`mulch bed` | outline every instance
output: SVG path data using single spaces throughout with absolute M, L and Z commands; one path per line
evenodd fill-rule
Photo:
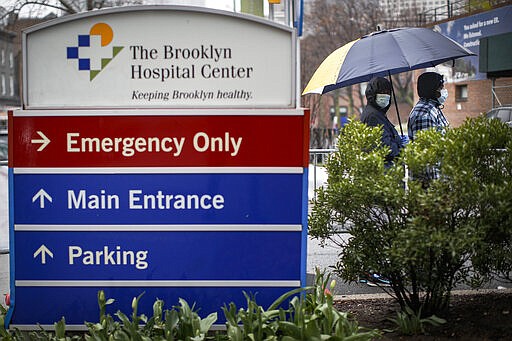
M 448 322 L 436 328 L 426 324 L 427 335 L 405 336 L 396 332 L 385 332 L 380 340 L 477 340 L 481 341 L 512 340 L 512 290 L 480 292 L 469 291 L 466 293 L 453 295 L 451 301 L 448 315 L 442 316 Z M 358 322 L 360 326 L 383 331 L 396 329 L 396 325 L 387 318 L 396 318 L 396 312 L 400 310 L 398 305 L 391 297 L 364 299 L 354 299 L 349 296 L 336 301 L 336 307 L 341 311 L 350 313 Z

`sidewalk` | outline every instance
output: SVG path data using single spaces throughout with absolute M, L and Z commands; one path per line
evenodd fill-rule
M 512 294 L 512 288 L 508 288 L 502 287 L 504 289 L 477 289 L 459 290 L 455 290 L 451 291 L 451 296 L 465 296 L 481 294 L 488 294 L 492 293 L 501 294 Z M 338 295 L 334 295 L 334 301 L 359 300 L 387 299 L 391 298 L 391 296 L 385 293 L 373 293 L 371 294 L 358 294 Z

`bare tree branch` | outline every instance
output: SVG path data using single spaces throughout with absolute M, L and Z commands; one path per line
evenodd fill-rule
M 66 3 L 64 0 L 60 1 L 60 5 L 50 3 L 46 0 L 28 0 L 24 1 L 20 1 L 16 2 L 12 8 L 6 10 L 0 17 L 1 22 L 4 18 L 13 16 L 17 18 L 21 10 L 26 6 L 38 6 L 56 9 L 62 11 L 69 13 L 77 13 L 75 12 L 68 12 L 73 8 L 68 8 Z
M 0 21 L 7 17 L 13 17 L 16 19 L 23 8 L 27 6 L 31 6 L 34 8 L 46 8 L 55 9 L 67 14 L 74 14 L 83 11 L 87 11 L 104 8 L 105 7 L 120 6 L 130 4 L 142 4 L 142 0 L 86 0 L 86 7 L 82 8 L 81 4 L 84 1 L 76 0 L 60 0 L 56 1 L 44 0 L 19 0 L 10 8 L 5 8 L 6 12 L 0 13 Z

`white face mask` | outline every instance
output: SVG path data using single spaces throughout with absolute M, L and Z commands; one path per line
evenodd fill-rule
M 376 94 L 375 102 L 380 108 L 384 108 L 388 106 L 390 102 L 390 97 L 392 96 L 385 94 Z
M 440 104 L 443 104 L 446 100 L 448 97 L 448 90 L 443 88 L 443 89 L 440 90 L 440 97 L 437 99 Z

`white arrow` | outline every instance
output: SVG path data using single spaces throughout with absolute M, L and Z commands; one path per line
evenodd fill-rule
M 41 255 L 41 263 L 44 264 L 46 263 L 46 257 L 47 253 L 51 258 L 53 258 L 53 254 L 44 244 L 40 246 L 33 255 L 33 258 L 36 258 L 40 253 Z
M 33 197 L 31 202 L 35 202 L 38 198 L 40 201 L 40 208 L 45 208 L 45 199 L 49 200 L 49 202 L 52 202 L 52 198 L 44 189 L 40 189 Z
M 50 142 L 50 138 L 49 140 L 41 131 L 37 131 L 37 134 L 42 138 L 40 139 L 32 139 L 31 142 L 34 143 L 41 143 L 41 145 L 37 150 L 38 152 L 43 150 Z

